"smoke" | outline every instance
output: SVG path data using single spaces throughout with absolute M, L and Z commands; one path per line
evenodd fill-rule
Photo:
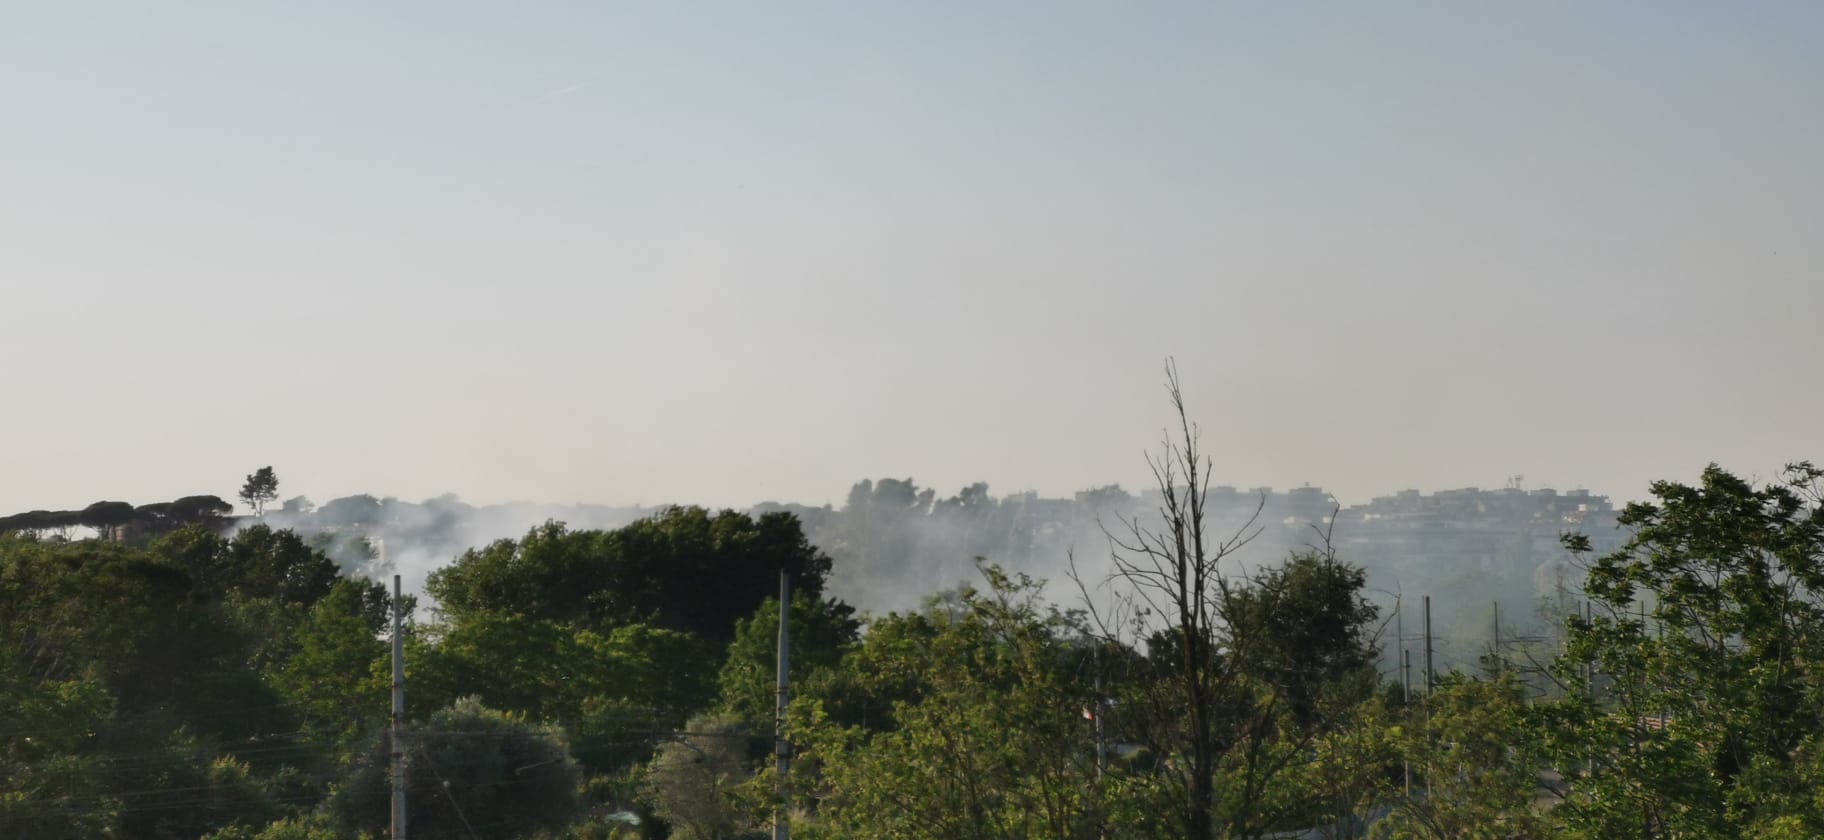
M 1440 668 L 1473 666 L 1497 636 L 1509 641 L 1546 635 L 1578 591 L 1581 575 L 1559 544 L 1559 535 L 1573 530 L 1590 536 L 1599 550 L 1615 547 L 1622 537 L 1607 498 L 1583 492 L 1460 489 L 1427 494 L 1409 490 L 1347 507 L 1318 487 L 1242 489 L 1218 486 L 1208 492 L 1208 531 L 1220 540 L 1244 531 L 1255 536 L 1226 560 L 1228 572 L 1247 575 L 1330 540 L 1339 558 L 1366 570 L 1368 593 L 1388 622 L 1383 641 L 1388 663 L 1396 662 L 1400 647 L 1419 650 L 1419 599 L 1431 596 L 1435 655 Z M 855 483 L 840 507 L 764 502 L 747 513 L 790 512 L 800 520 L 808 538 L 835 561 L 826 592 L 870 613 L 915 609 L 930 595 L 980 581 L 977 559 L 1051 582 L 1047 594 L 1063 607 L 1083 606 L 1072 571 L 1086 584 L 1097 607 L 1108 607 L 1111 539 L 1130 540 L 1130 526 L 1155 530 L 1161 501 L 1157 490 L 1134 493 L 1113 485 L 1087 489 L 1069 498 L 1047 498 L 1028 492 L 995 497 L 986 484 L 972 484 L 944 497 L 910 479 L 884 478 Z M 317 508 L 298 498 L 267 514 L 267 524 L 294 529 L 317 543 L 348 572 L 381 580 L 397 572 L 407 590 L 422 596 L 427 575 L 469 549 L 520 536 L 551 519 L 577 529 L 614 529 L 656 513 L 660 508 L 514 503 L 475 507 L 450 494 L 418 502 L 361 495 L 335 499 Z
M 615 529 L 656 513 L 657 508 L 590 505 L 563 505 L 520 502 L 475 506 L 450 493 L 418 502 L 362 495 L 335 498 L 319 507 L 300 497 L 267 514 L 264 523 L 276 528 L 290 528 L 314 543 L 347 573 L 382 581 L 397 573 L 406 592 L 423 597 L 426 579 L 433 571 L 452 562 L 465 551 L 505 539 L 516 539 L 549 520 L 563 521 L 573 529 Z
M 1609 499 L 1583 491 L 1523 490 L 1516 485 L 1496 490 L 1469 488 L 1425 494 L 1412 489 L 1347 507 L 1318 487 L 1288 489 L 1212 487 L 1207 498 L 1207 531 L 1217 540 L 1253 535 L 1224 561 L 1227 574 L 1248 575 L 1282 562 L 1294 552 L 1327 547 L 1366 572 L 1366 597 L 1382 608 L 1384 665 L 1390 673 L 1403 647 L 1422 654 L 1420 603 L 1431 596 L 1434 659 L 1440 669 L 1474 667 L 1493 644 L 1538 642 L 1554 635 L 1580 595 L 1581 573 L 1559 541 L 1562 533 L 1584 533 L 1598 553 L 1618 547 L 1624 537 Z M 979 483 L 941 500 L 909 479 L 887 479 L 854 484 L 842 509 L 769 504 L 799 515 L 810 538 L 836 560 L 828 592 L 870 611 L 909 609 L 932 593 L 979 580 L 973 558 L 1051 581 L 1050 597 L 1064 607 L 1083 606 L 1071 573 L 1087 584 L 1096 607 L 1107 608 L 1111 591 L 1097 588 L 1112 572 L 1111 552 L 1125 551 L 1111 539 L 1133 543 L 1131 526 L 1157 533 L 1161 500 L 1158 490 L 1133 494 L 1115 486 L 1092 488 L 1065 500 L 1022 493 L 995 498 Z

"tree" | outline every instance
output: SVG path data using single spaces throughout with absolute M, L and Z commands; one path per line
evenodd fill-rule
M 197 526 L 180 529 L 153 542 L 151 552 L 185 571 L 199 588 L 216 597 L 232 592 L 251 597 L 305 605 L 311 604 L 325 595 L 340 577 L 335 563 L 289 530 L 274 530 L 264 525 L 256 525 L 227 538 Z
M 1357 840 L 1371 816 L 1402 794 L 1401 748 L 1407 731 L 1397 723 L 1401 708 L 1396 690 L 1369 698 L 1330 716 L 1330 725 L 1305 745 L 1309 760 L 1294 763 L 1276 783 L 1270 797 L 1284 803 L 1286 810 L 1300 815 L 1299 827 L 1312 826 L 1323 840 Z
M 1140 737 L 1162 757 L 1158 778 L 1170 795 L 1177 835 L 1202 840 L 1220 836 L 1255 836 L 1310 815 L 1312 801 L 1274 788 L 1310 755 L 1313 741 L 1332 725 L 1328 720 L 1372 693 L 1372 625 L 1379 612 L 1360 596 L 1363 572 L 1335 559 L 1326 531 L 1318 534 L 1323 545 L 1292 557 L 1283 567 L 1253 574 L 1237 563 L 1238 552 L 1258 536 L 1265 495 L 1229 528 L 1218 529 L 1209 509 L 1211 460 L 1200 449 L 1199 430 L 1190 419 L 1175 362 L 1166 361 L 1166 391 L 1177 420 L 1158 453 L 1147 457 L 1156 485 L 1157 511 L 1147 516 L 1117 513 L 1119 528 L 1104 529 L 1110 543 L 1112 606 L 1091 596 L 1088 582 L 1076 581 L 1097 632 L 1111 645 L 1129 638 L 1146 642 L 1145 674 L 1129 682 L 1127 701 Z
M 263 517 L 266 504 L 278 498 L 279 479 L 271 466 L 258 468 L 255 473 L 248 475 L 238 497 L 252 509 L 257 517 Z
M 332 499 L 316 510 L 317 523 L 322 527 L 333 528 L 363 528 L 381 523 L 382 505 L 379 499 L 367 494 L 357 495 Z
M 376 674 L 387 664 L 387 643 L 381 637 L 390 616 L 391 598 L 384 585 L 345 579 L 337 581 L 325 596 L 309 607 L 303 621 L 289 637 L 295 648 L 268 675 L 300 713 L 308 730 L 336 741 L 353 735 L 364 721 L 373 719 L 385 706 L 387 683 Z
M 778 599 L 767 599 L 752 616 L 739 622 L 718 679 L 720 696 L 724 709 L 740 717 L 755 731 L 767 731 L 775 718 L 778 617 Z M 860 621 L 855 618 L 853 608 L 835 599 L 816 599 L 793 594 L 788 641 L 790 649 L 791 682 L 802 690 L 814 673 L 833 671 L 859 638 Z
M 90 505 L 81 512 L 79 520 L 81 524 L 95 529 L 100 537 L 113 540 L 116 529 L 129 523 L 133 519 L 134 509 L 130 503 L 115 501 L 100 501 Z
M 1257 746 L 1268 740 L 1272 707 L 1251 702 L 1245 675 L 1238 664 L 1250 657 L 1248 625 L 1230 620 L 1240 611 L 1238 585 L 1221 566 L 1259 533 L 1255 526 L 1260 507 L 1226 538 L 1211 532 L 1206 514 L 1211 461 L 1201 452 L 1198 431 L 1189 418 L 1175 362 L 1167 360 L 1166 385 L 1178 428 L 1165 436 L 1160 453 L 1147 457 L 1159 494 L 1158 523 L 1122 516 L 1119 532 L 1110 531 L 1113 583 L 1123 586 L 1125 628 L 1093 611 L 1104 634 L 1113 639 L 1126 632 L 1149 640 L 1149 657 L 1157 663 L 1156 678 L 1143 698 L 1150 708 L 1151 739 L 1171 756 L 1163 773 L 1174 794 L 1174 810 L 1184 836 L 1193 840 L 1211 840 L 1224 822 L 1230 832 L 1251 826 L 1259 799 L 1253 780 L 1248 783 L 1235 813 L 1218 818 L 1215 781 L 1224 754 L 1246 732 Z M 1236 716 L 1254 717 L 1252 728 Z M 1084 585 L 1084 599 L 1094 606 Z
M 933 599 L 922 613 L 890 616 L 876 623 L 842 667 L 854 672 L 844 684 L 890 702 L 890 709 L 856 725 L 831 718 L 826 699 L 809 693 L 793 703 L 793 729 L 804 744 L 800 766 L 814 770 L 817 782 L 795 782 L 807 804 L 817 804 L 817 836 L 860 838 L 942 837 L 963 840 L 1040 837 L 1067 840 L 1099 836 L 1145 836 L 1146 808 L 1132 808 L 1127 821 L 1110 819 L 1110 791 L 1126 790 L 1132 799 L 1145 799 L 1146 777 L 1099 772 L 1094 727 L 1084 712 L 1099 708 L 1093 679 L 1085 679 L 1092 656 L 1072 618 L 1041 602 L 1039 582 L 984 566 L 985 590 L 966 588 L 949 598 Z
M 1393 808 L 1373 827 L 1372 836 L 1389 840 L 1522 840 L 1551 837 L 1548 823 L 1536 810 L 1542 761 L 1525 729 L 1524 690 L 1511 671 L 1498 669 L 1486 679 L 1475 679 L 1447 673 L 1434 693 L 1424 700 L 1425 718 L 1423 726 L 1399 728 L 1397 742 L 1413 770 L 1415 790 L 1409 796 L 1393 790 Z
M 440 704 L 466 693 L 494 708 L 568 726 L 582 718 L 590 700 L 615 699 L 641 710 L 651 723 L 675 726 L 713 701 L 717 649 L 690 634 L 638 624 L 617 627 L 604 633 L 577 629 L 560 622 L 507 613 L 471 613 L 426 634 L 432 642 L 413 656 L 416 663 L 414 704 Z M 651 726 L 639 733 L 640 740 L 651 741 Z
M 315 532 L 309 539 L 310 546 L 332 560 L 344 575 L 380 580 L 385 580 L 394 572 L 392 561 L 383 561 L 375 545 L 359 533 L 341 530 Z
M 751 614 L 777 587 L 781 570 L 791 575 L 793 591 L 818 598 L 832 561 L 806 539 L 796 519 L 787 513 L 771 513 L 755 518 L 729 510 L 713 514 L 700 507 L 674 507 L 614 531 L 573 531 L 554 521 L 532 530 L 522 540 L 502 540 L 468 553 L 430 575 L 426 587 L 449 615 L 489 611 L 549 620 L 599 631 L 636 623 L 685 632 L 722 644 L 732 639 L 736 623 Z
M 103 541 L 56 543 L 0 536 L 0 706 L 8 709 L 8 724 L 0 734 L 0 835 L 27 837 L 99 836 L 196 837 L 236 820 L 271 820 L 281 764 L 309 764 L 313 749 L 295 742 L 296 721 L 250 662 L 250 644 L 215 592 L 201 587 L 183 568 L 149 551 Z
M 642 794 L 655 813 L 672 826 L 671 836 L 680 840 L 734 840 L 745 836 L 752 825 L 736 789 L 748 775 L 747 746 L 750 735 L 738 717 L 711 715 L 690 719 L 687 730 L 661 745 L 647 773 Z
M 193 525 L 212 530 L 225 530 L 226 519 L 233 511 L 232 505 L 214 495 L 185 496 L 169 502 L 147 504 L 135 508 L 133 521 L 148 534 L 157 535 Z
M 407 743 L 408 764 L 407 793 L 412 835 L 428 837 L 468 837 L 484 830 L 489 837 L 526 837 L 565 825 L 577 815 L 576 772 L 555 732 L 530 723 L 522 716 L 495 711 L 469 697 L 439 711 L 412 728 Z M 366 831 L 381 836 L 388 825 L 390 794 L 388 780 L 389 742 L 382 735 L 361 755 L 327 806 L 343 837 Z
M 79 524 L 79 512 L 62 511 L 35 510 L 6 517 L 0 517 L 0 533 L 15 531 L 33 532 L 68 527 Z
M 1331 549 L 1296 552 L 1282 565 L 1264 571 L 1249 585 L 1235 590 L 1229 617 L 1235 625 L 1229 633 L 1251 639 L 1240 667 L 1255 678 L 1269 683 L 1282 693 L 1297 725 L 1308 727 L 1320 724 L 1319 695 L 1328 687 L 1356 675 L 1361 695 L 1351 699 L 1359 702 L 1375 688 L 1372 667 L 1376 656 L 1378 607 L 1364 598 L 1365 572 L 1339 560 Z
M 1654 501 L 1628 504 L 1618 521 L 1633 532 L 1622 548 L 1591 561 L 1585 588 L 1594 607 L 1590 621 L 1573 620 L 1565 654 L 1556 665 L 1567 696 L 1540 713 L 1548 748 L 1570 780 L 1570 794 L 1559 812 L 1572 827 L 1594 835 L 1746 837 L 1777 828 L 1816 835 L 1824 825 L 1815 821 L 1819 803 L 1791 795 L 1792 780 L 1816 779 L 1817 733 L 1824 719 L 1824 536 L 1824 471 L 1807 462 L 1790 466 L 1778 481 L 1758 486 L 1711 464 L 1694 486 L 1664 480 L 1651 485 Z M 1587 558 L 1589 538 L 1572 534 L 1566 546 Z

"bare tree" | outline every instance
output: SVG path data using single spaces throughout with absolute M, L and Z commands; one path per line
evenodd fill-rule
M 1260 533 L 1257 522 L 1265 497 L 1241 526 L 1222 539 L 1205 531 L 1210 461 L 1199 449 L 1199 431 L 1189 418 L 1175 361 L 1167 359 L 1166 368 L 1167 391 L 1178 420 L 1177 433 L 1167 430 L 1159 452 L 1146 455 L 1159 494 L 1158 522 L 1144 522 L 1140 516 L 1119 516 L 1119 527 L 1105 527 L 1113 568 L 1103 585 L 1115 587 L 1113 607 L 1099 607 L 1073 569 L 1093 621 L 1104 635 L 1146 643 L 1159 672 L 1151 675 L 1147 697 L 1153 707 L 1143 718 L 1150 739 L 1173 754 L 1161 767 L 1173 785 L 1176 808 L 1187 839 L 1206 840 L 1215 836 L 1215 773 L 1223 745 L 1215 719 L 1216 706 L 1236 677 L 1231 658 L 1218 653 L 1224 606 L 1232 599 L 1231 584 L 1219 568 L 1221 562 Z
M 1288 685 L 1250 666 L 1258 646 L 1265 657 L 1272 644 L 1256 617 L 1269 589 L 1285 585 L 1285 575 L 1252 576 L 1235 562 L 1235 554 L 1261 534 L 1264 493 L 1240 522 L 1217 531 L 1206 508 L 1212 461 L 1200 450 L 1199 429 L 1190 419 L 1175 361 L 1166 361 L 1166 389 L 1177 419 L 1177 428 L 1166 431 L 1161 449 L 1147 458 L 1160 498 L 1156 517 L 1122 516 L 1115 527 L 1105 526 L 1113 568 L 1099 586 L 1110 590 L 1099 605 L 1073 564 L 1072 576 L 1082 593 L 1092 625 L 1109 640 L 1146 644 L 1149 672 L 1133 682 L 1146 709 L 1128 719 L 1146 730 L 1142 735 L 1165 754 L 1158 771 L 1170 791 L 1184 837 L 1195 839 L 1260 836 L 1271 823 L 1286 816 L 1285 805 L 1267 804 L 1267 785 L 1300 754 L 1318 728 L 1280 726 L 1288 708 Z M 1324 544 L 1312 552 L 1334 562 L 1327 529 L 1318 530 Z M 1225 796 L 1218 801 L 1219 772 Z

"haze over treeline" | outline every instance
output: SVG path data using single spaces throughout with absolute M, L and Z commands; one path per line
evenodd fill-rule
M 1420 597 L 1433 598 L 1435 649 L 1441 666 L 1471 666 L 1502 631 L 1510 639 L 1545 634 L 1576 601 L 1581 573 L 1558 542 L 1562 533 L 1586 534 L 1604 548 L 1624 538 L 1609 498 L 1586 490 L 1528 489 L 1514 476 L 1501 487 L 1399 492 L 1346 506 L 1320 488 L 1211 488 L 1212 525 L 1236 530 L 1252 519 L 1258 534 L 1231 559 L 1234 572 L 1272 565 L 1293 551 L 1331 539 L 1342 557 L 1366 570 L 1370 598 L 1389 612 L 1402 603 L 1405 615 L 1387 633 L 1417 634 Z M 1073 572 L 1094 590 L 1109 573 L 1110 536 L 1120 538 L 1129 522 L 1153 524 L 1159 502 L 1158 490 L 1132 492 L 1116 484 L 1090 488 L 1060 499 L 1027 492 L 998 495 L 981 482 L 944 495 L 909 478 L 883 478 L 853 483 L 841 504 L 811 505 L 769 501 L 745 509 L 749 513 L 787 512 L 799 519 L 809 540 L 836 560 L 828 585 L 831 593 L 862 610 L 881 612 L 914 608 L 931 593 L 978 581 L 977 559 L 1072 587 Z M 376 577 L 402 573 L 408 591 L 421 594 L 426 576 L 472 549 L 519 537 L 551 520 L 575 530 L 620 528 L 666 508 L 520 503 L 473 506 L 450 493 L 416 502 L 359 494 L 315 503 L 304 497 L 275 498 L 262 515 L 239 520 L 290 529 L 313 540 L 348 571 Z M 60 520 L 22 515 L 9 524 L 55 526 Z M 82 512 L 70 511 L 62 523 L 84 525 Z M 142 506 L 146 516 L 163 515 L 161 506 Z
M 45 838 L 119 835 L 228 840 L 310 840 L 377 835 L 402 800 L 422 834 L 476 834 L 473 822 L 523 840 L 744 840 L 791 821 L 809 838 L 1422 838 L 1454 840 L 1492 823 L 1507 837 L 1655 835 L 1784 840 L 1823 829 L 1824 744 L 1804 725 L 1824 687 L 1812 664 L 1824 631 L 1824 469 L 1798 461 L 1769 483 L 1743 479 L 1711 463 L 1694 482 L 1656 481 L 1651 499 L 1618 507 L 1589 490 L 1528 489 L 1517 475 L 1496 489 L 1404 490 L 1345 507 L 1319 487 L 1243 488 L 1214 484 L 1172 360 L 1166 390 L 1181 423 L 1147 459 L 1157 482 L 1136 493 L 1112 484 L 1054 499 L 971 484 L 948 496 L 903 477 L 859 480 L 839 506 L 765 502 L 749 510 L 469 504 L 450 494 L 417 502 L 355 494 L 318 503 L 286 494 L 282 470 L 255 467 L 235 494 L 250 514 L 211 494 L 138 505 L 115 501 L 0 517 L 0 699 L 19 710 L 17 727 L 0 733 L 0 831 Z M 766 763 L 770 751 L 804 757 L 790 776 Z M 390 728 L 379 713 L 390 679 L 396 700 Z M 411 573 L 410 594 L 377 582 Z
M 448 495 L 417 504 L 367 496 L 279 500 L 283 474 L 267 466 L 248 475 L 239 497 L 257 513 L 236 518 L 218 497 L 19 514 L 0 521 L 0 700 L 16 710 L 0 737 L 0 828 L 11 836 L 315 840 L 376 835 L 386 827 L 388 789 L 399 790 L 424 837 L 488 832 L 528 840 L 745 840 L 788 818 L 806 838 L 1032 838 L 1407 837 L 1451 840 L 1496 823 L 1506 838 L 1611 837 L 1644 825 L 1655 835 L 1786 840 L 1824 827 L 1815 796 L 1824 763 L 1808 699 L 1823 689 L 1810 654 L 1824 625 L 1824 469 L 1797 463 L 1776 482 L 1748 482 L 1714 465 L 1619 511 L 1590 492 L 1508 487 L 1398 493 L 1341 509 L 1323 490 L 1204 487 L 1194 438 L 1167 448 L 1159 486 L 1136 494 L 1108 485 L 1062 499 L 992 494 L 980 483 L 945 497 L 906 478 L 857 481 L 842 506 L 759 505 L 753 510 L 471 507 Z M 399 622 L 409 725 L 385 730 L 388 618 Z M 376 579 L 421 556 L 454 551 L 423 576 L 421 597 L 394 598 Z M 1420 590 L 1432 595 L 1437 636 L 1421 648 L 1407 613 Z M 768 767 L 772 728 L 802 757 L 786 787 Z M 789 645 L 793 688 L 776 710 L 774 645 Z M 458 548 L 481 531 L 545 515 L 523 534 Z M 778 586 L 791 587 L 789 643 L 779 633 Z M 1106 549 L 1107 564 L 1074 547 L 1085 537 Z M 558 514 L 596 519 L 573 529 Z

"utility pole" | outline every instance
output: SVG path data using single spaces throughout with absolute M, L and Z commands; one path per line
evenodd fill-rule
M 1403 691 L 1404 705 L 1407 725 L 1410 725 L 1412 696 L 1411 691 L 1411 661 L 1410 650 L 1402 646 Z M 1403 758 L 1403 786 L 1405 794 L 1410 797 L 1411 785 L 1410 758 Z
M 1404 653 L 1406 637 L 1404 636 L 1403 625 L 1403 593 L 1396 593 L 1395 617 L 1396 625 L 1396 642 L 1399 649 Z
M 405 723 L 401 577 L 396 574 L 393 579 L 392 628 L 392 696 L 391 749 L 391 779 L 392 785 L 390 837 L 394 840 L 403 840 L 407 837 Z
M 1423 625 L 1425 664 L 1425 698 L 1426 706 L 1424 716 L 1425 737 L 1427 745 L 1431 744 L 1430 728 L 1433 696 L 1435 689 L 1435 678 L 1433 666 L 1433 641 L 1431 623 L 1430 595 L 1426 594 L 1423 598 Z M 1426 792 L 1428 796 L 1431 776 L 1431 768 L 1428 760 L 1423 769 Z
M 1502 643 L 1501 630 L 1499 620 L 1499 602 L 1497 600 L 1493 602 L 1493 636 L 1494 652 L 1498 662 L 1502 655 Z
M 1425 694 L 1429 699 L 1435 687 L 1435 675 L 1433 667 L 1433 641 L 1431 623 L 1431 617 L 1430 596 L 1426 594 L 1423 598 L 1423 614 L 1425 689 Z
M 775 745 L 777 784 L 773 840 L 789 840 L 788 796 L 788 780 L 790 760 L 790 749 L 785 732 L 786 718 L 789 695 L 789 642 L 790 586 L 788 573 L 782 569 L 780 574 L 779 593 L 779 622 L 777 646 Z

